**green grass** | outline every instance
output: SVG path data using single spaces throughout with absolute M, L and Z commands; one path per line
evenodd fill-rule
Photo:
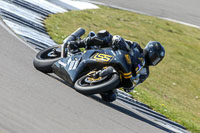
M 171 22 L 159 19 L 155 17 L 137 14 L 136 13 L 100 6 L 102 9 L 98 9 L 79 11 L 73 11 L 62 14 L 57 14 L 49 16 L 44 22 L 50 36 L 58 43 L 62 43 L 62 40 L 79 27 L 82 27 L 86 29 L 87 33 L 92 30 L 96 32 L 104 28 L 114 35 L 117 34 L 127 39 L 138 42 L 143 48 L 147 43 L 147 42 L 152 40 L 159 41 L 163 44 L 166 50 L 166 55 L 163 61 L 158 66 L 150 68 L 150 77 L 142 84 L 136 87 L 136 92 L 132 93 L 135 98 L 148 105 L 154 110 L 163 114 L 167 117 L 181 124 L 194 133 L 200 132 L 200 60 L 200 30 L 198 29 Z

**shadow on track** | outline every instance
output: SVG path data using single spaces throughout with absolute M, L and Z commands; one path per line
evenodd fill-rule
M 88 96 L 97 101 L 98 101 L 98 102 L 103 104 L 109 107 L 111 107 L 111 108 L 116 110 L 129 116 L 144 122 L 153 126 L 167 132 L 173 133 L 173 131 L 159 125 L 141 116 L 140 116 L 132 111 L 120 106 L 113 103 L 110 103 L 102 101 L 101 98 L 95 95 L 91 95 L 93 96 Z
M 174 133 L 175 132 L 158 124 L 137 114 L 132 111 L 128 109 L 113 103 L 110 103 L 102 101 L 102 99 L 96 95 L 92 95 L 90 96 L 86 96 L 100 103 L 105 105 L 122 113 L 139 120 L 157 128 L 166 132 Z M 164 116 L 154 111 L 149 108 L 144 104 L 140 103 L 136 101 L 135 102 L 127 100 L 125 97 L 118 96 L 118 100 L 123 102 L 129 105 L 142 114 L 145 114 L 146 116 L 150 116 L 158 120 L 164 121 L 164 122 L 169 124 L 180 128 L 184 130 L 186 129 L 182 126 L 174 122 L 169 120 Z M 51 74 L 46 74 L 49 76 L 59 81 L 72 88 L 74 87 L 72 86 L 65 81 L 61 79 L 55 75 Z

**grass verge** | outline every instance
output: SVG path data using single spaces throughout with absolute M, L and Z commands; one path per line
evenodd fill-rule
M 198 29 L 171 22 L 159 19 L 158 18 L 134 13 L 126 11 L 100 6 L 100 9 L 77 11 L 73 11 L 61 14 L 50 15 L 44 22 L 50 36 L 58 43 L 62 43 L 63 39 L 79 27 L 84 27 L 88 33 L 91 30 L 96 32 L 102 29 L 108 30 L 111 34 L 115 35 L 117 34 L 127 39 L 138 42 L 143 48 L 149 40 L 160 41 L 164 46 L 166 50 L 166 56 L 162 62 L 158 66 L 150 68 L 150 77 L 142 84 L 138 86 L 132 94 L 135 98 L 151 107 L 152 109 L 161 113 L 170 119 L 179 123 L 186 127 L 189 130 L 193 132 L 200 132 L 200 87 L 199 83 L 200 79 L 200 30 Z

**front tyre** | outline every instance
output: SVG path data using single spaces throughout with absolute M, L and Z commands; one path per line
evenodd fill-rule
M 111 73 L 113 74 L 105 75 L 103 76 L 105 77 L 98 77 L 94 78 L 92 77 L 88 74 L 83 76 L 76 81 L 74 86 L 77 91 L 81 93 L 86 95 L 90 95 L 104 92 L 109 91 L 114 89 L 119 85 L 120 81 L 119 77 L 117 73 Z
M 56 45 L 40 51 L 36 56 L 33 62 L 34 67 L 38 70 L 45 73 L 51 73 L 52 71 L 52 65 L 61 58 L 61 56 L 60 52 L 57 52 L 56 49 L 60 48 L 58 47 L 60 46 Z

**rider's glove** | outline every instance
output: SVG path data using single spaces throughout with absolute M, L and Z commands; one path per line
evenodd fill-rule
M 74 54 L 80 51 L 79 48 L 78 43 L 75 41 L 71 41 L 69 42 L 68 43 L 68 47 L 67 45 L 68 51 L 72 54 Z
M 103 44 L 103 40 L 102 40 L 95 36 L 91 37 L 87 37 L 82 40 L 83 43 L 84 41 L 85 47 L 86 49 L 90 49 L 90 47 L 96 45 L 97 46 L 101 46 Z
M 68 49 L 71 50 L 75 50 L 79 48 L 77 42 L 75 41 L 72 41 L 68 42 Z

